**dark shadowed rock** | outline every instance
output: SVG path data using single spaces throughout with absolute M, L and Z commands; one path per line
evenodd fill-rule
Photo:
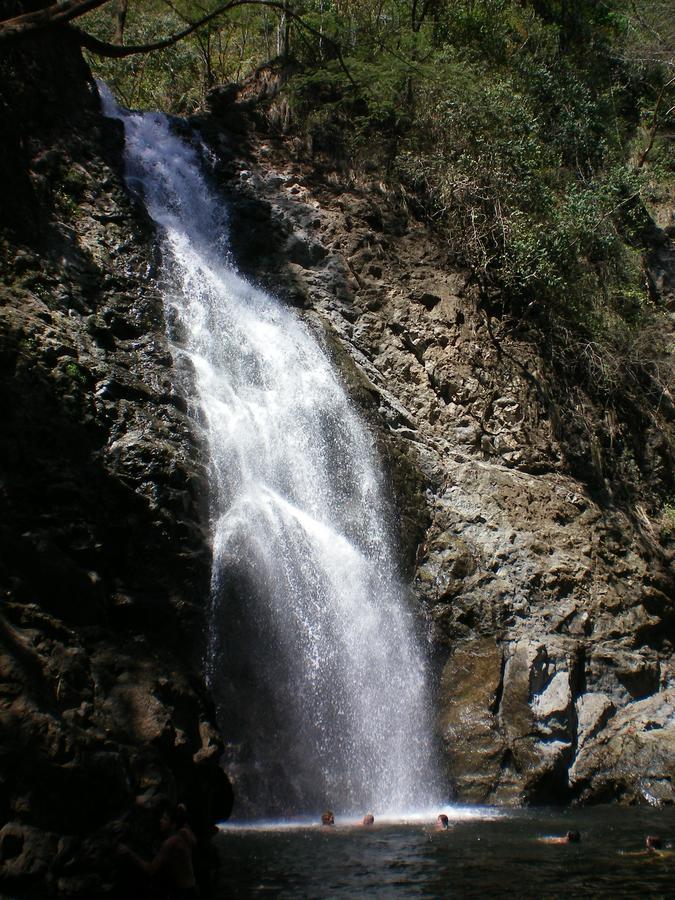
M 154 232 L 123 186 L 121 175 L 122 136 L 118 124 L 102 119 L 80 53 L 59 37 L 43 36 L 3 55 L 0 65 L 0 92 L 4 121 L 0 148 L 5 184 L 0 241 L 0 399 L 4 413 L 0 437 L 0 793 L 0 891 L 5 896 L 38 898 L 120 896 L 126 891 L 115 849 L 121 839 L 137 840 L 138 810 L 162 797 L 185 801 L 200 841 L 207 841 L 214 821 L 229 814 L 232 792 L 218 763 L 222 749 L 211 703 L 199 673 L 210 560 L 206 531 L 206 469 L 184 397 L 191 373 L 175 370 L 165 332 Z M 154 836 L 155 822 L 146 822 L 146 838 Z

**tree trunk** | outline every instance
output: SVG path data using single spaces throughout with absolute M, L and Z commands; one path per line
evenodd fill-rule
M 115 9 L 116 30 L 114 40 L 116 44 L 122 45 L 124 41 L 124 33 L 126 20 L 128 9 L 128 0 L 116 0 Z

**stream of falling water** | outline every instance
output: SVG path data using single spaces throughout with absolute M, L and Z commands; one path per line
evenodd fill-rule
M 102 87 L 103 111 L 125 123 L 127 185 L 141 195 L 163 238 L 167 314 L 180 323 L 172 338 L 174 356 L 189 358 L 194 372 L 194 388 L 212 473 L 213 578 L 207 672 L 219 705 L 222 730 L 233 737 L 230 762 L 241 815 L 313 813 L 328 804 L 341 813 L 394 813 L 430 806 L 436 794 L 425 666 L 405 586 L 399 581 L 395 546 L 390 532 L 391 512 L 372 437 L 354 409 L 320 343 L 299 315 L 240 277 L 227 253 L 227 220 L 222 201 L 207 183 L 200 151 L 173 133 L 168 118 L 158 113 L 131 113 L 120 109 Z

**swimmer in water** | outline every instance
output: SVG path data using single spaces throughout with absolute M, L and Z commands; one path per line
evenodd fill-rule
M 449 826 L 449 820 L 447 814 L 439 814 L 436 821 L 436 830 L 448 830 Z
M 374 817 L 372 813 L 367 813 L 364 817 L 361 823 L 362 827 L 372 827 L 374 824 Z
M 321 827 L 330 827 L 335 825 L 334 813 L 330 810 L 326 810 L 321 816 Z
M 656 835 L 647 835 L 645 839 L 645 844 L 644 849 L 637 851 L 621 852 L 625 856 L 651 858 L 665 858 L 673 856 L 673 849 L 663 849 L 663 845 L 661 837 Z
M 538 838 L 538 841 L 542 843 L 553 844 L 561 844 L 578 843 L 580 840 L 580 831 L 568 831 L 564 836 L 551 836 Z
M 160 831 L 164 840 L 154 858 L 149 862 L 123 843 L 118 845 L 118 853 L 127 858 L 136 866 L 157 881 L 158 885 L 169 890 L 170 896 L 187 900 L 197 900 L 198 894 L 192 863 L 192 851 L 194 844 L 181 829 L 185 826 L 184 812 L 166 804 L 161 811 L 159 822 Z

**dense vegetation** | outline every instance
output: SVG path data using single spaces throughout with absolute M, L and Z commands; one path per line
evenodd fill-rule
M 654 221 L 665 227 L 673 201 L 672 136 L 673 82 L 672 28 L 669 2 L 620 0 L 295 0 L 290 4 L 239 3 L 166 51 L 114 61 L 93 59 L 97 70 L 130 106 L 157 106 L 179 112 L 195 112 L 212 85 L 241 78 L 272 57 L 287 57 L 299 64 L 284 89 L 293 114 L 285 126 L 309 135 L 315 153 L 327 153 L 353 172 L 377 171 L 407 190 L 446 239 L 454 256 L 472 267 L 487 310 L 499 310 L 535 329 L 556 369 L 591 392 L 598 403 L 638 422 L 654 423 L 670 405 L 671 350 L 665 320 L 645 266 L 646 252 L 660 240 Z M 82 20 L 88 31 L 106 39 L 143 44 L 175 32 L 217 6 L 216 2 L 129 1 L 106 6 Z M 639 454 L 629 448 L 622 458 L 625 467 L 640 466 Z

